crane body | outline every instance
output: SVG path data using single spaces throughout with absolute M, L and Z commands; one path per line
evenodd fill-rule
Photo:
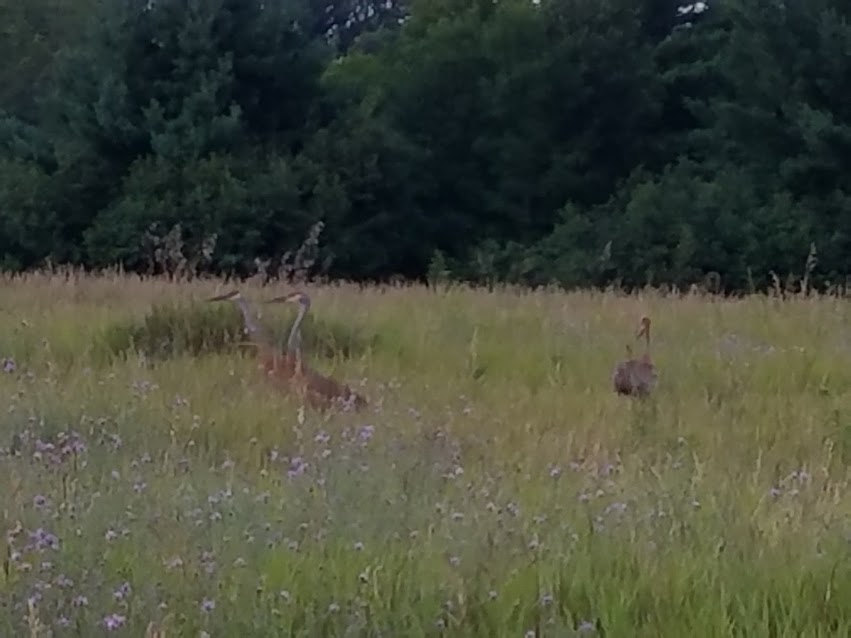
M 617 394 L 642 398 L 648 396 L 656 386 L 658 379 L 658 372 L 650 357 L 649 351 L 650 347 L 650 318 L 645 316 L 641 320 L 639 330 L 635 338 L 645 337 L 645 351 L 640 358 L 633 358 L 631 347 L 627 346 L 628 359 L 620 363 L 616 366 L 612 376 L 613 388 Z
M 367 400 L 348 386 L 318 372 L 304 362 L 301 344 L 301 325 L 311 305 L 311 301 L 308 295 L 299 290 L 286 295 L 268 300 L 266 303 L 297 303 L 299 308 L 297 316 L 292 325 L 287 342 L 285 357 L 287 364 L 292 366 L 292 372 L 289 379 L 295 389 L 306 403 L 315 409 L 325 409 L 335 404 L 350 405 L 356 409 L 361 409 L 367 406 Z
M 207 299 L 208 302 L 225 301 L 231 301 L 240 309 L 244 323 L 244 330 L 249 338 L 249 343 L 257 349 L 258 368 L 264 372 L 266 376 L 273 377 L 280 382 L 285 382 L 292 378 L 295 372 L 296 361 L 289 351 L 283 354 L 279 353 L 267 331 L 259 324 L 253 314 L 247 301 L 237 289 L 227 293 Z

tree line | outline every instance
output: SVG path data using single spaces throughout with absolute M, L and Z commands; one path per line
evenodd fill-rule
M 49 263 L 155 271 L 174 269 L 174 254 L 194 271 L 248 275 L 259 269 L 281 271 L 308 242 L 312 269 L 329 277 L 362 280 L 446 276 L 472 281 L 585 286 L 707 283 L 729 292 L 765 287 L 774 277 L 806 272 L 815 284 L 843 284 L 851 266 L 851 102 L 843 92 L 851 70 L 851 4 L 837 0 L 709 0 L 374 0 L 0 0 L 2 67 L 0 71 L 0 269 L 23 270 Z

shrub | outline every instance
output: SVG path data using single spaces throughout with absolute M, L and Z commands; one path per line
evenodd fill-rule
M 205 353 L 234 351 L 247 344 L 243 329 L 243 319 L 238 309 L 229 303 L 205 304 L 197 303 L 179 303 L 157 304 L 140 320 L 130 320 L 110 325 L 97 338 L 95 352 L 108 358 L 124 355 L 129 352 L 137 352 L 153 359 L 163 359 L 187 354 L 197 356 Z M 303 348 L 313 356 L 329 358 L 357 356 L 376 344 L 378 335 L 367 336 L 361 329 L 336 321 L 320 320 L 308 315 L 302 327 Z M 272 326 L 266 317 L 263 322 L 275 342 L 283 347 L 291 325 L 291 320 L 277 322 Z

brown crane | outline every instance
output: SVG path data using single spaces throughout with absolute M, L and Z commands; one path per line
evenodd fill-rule
M 321 374 L 304 363 L 301 347 L 301 325 L 311 305 L 311 301 L 308 295 L 299 290 L 270 300 L 265 303 L 296 303 L 300 307 L 289 334 L 286 349 L 286 358 L 294 363 L 292 382 L 296 390 L 311 407 L 318 409 L 324 409 L 336 403 L 350 404 L 357 410 L 366 407 L 367 402 L 365 398 L 352 390 L 349 386 Z
M 638 359 L 632 358 L 632 348 L 627 344 L 627 354 L 629 358 L 616 366 L 612 378 L 613 385 L 615 392 L 621 395 L 635 396 L 641 398 L 647 397 L 655 387 L 658 379 L 658 372 L 651 360 L 649 352 L 650 346 L 650 328 L 651 322 L 648 316 L 642 316 L 640 326 L 635 338 L 645 337 L 645 353 Z
M 257 348 L 258 367 L 265 372 L 267 376 L 273 377 L 280 382 L 288 383 L 294 375 L 296 362 L 294 355 L 288 351 L 282 355 L 278 351 L 274 345 L 271 337 L 263 327 L 257 323 L 256 318 L 252 313 L 248 303 L 238 289 L 206 300 L 209 302 L 224 301 L 232 301 L 240 310 L 243 316 L 245 331 L 248 335 L 251 344 Z

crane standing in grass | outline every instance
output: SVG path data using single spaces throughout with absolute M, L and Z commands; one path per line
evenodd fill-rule
M 259 361 L 258 368 L 262 369 L 266 374 L 286 383 L 291 380 L 295 372 L 296 360 L 294 355 L 289 350 L 282 356 L 273 345 L 273 341 L 269 334 L 258 323 L 250 308 L 248 303 L 238 289 L 206 300 L 209 302 L 224 301 L 232 301 L 241 311 L 244 322 L 244 330 L 248 334 L 250 343 L 257 348 L 257 354 Z
M 297 391 L 310 406 L 319 409 L 324 409 L 335 403 L 351 404 L 356 410 L 366 407 L 367 403 L 366 399 L 343 384 L 314 370 L 304 363 L 301 347 L 301 325 L 311 305 L 310 297 L 303 292 L 297 291 L 286 295 L 270 299 L 265 303 L 297 303 L 299 307 L 298 314 L 293 324 L 288 337 L 286 354 L 287 360 L 293 360 L 293 372 L 291 380 Z
M 627 353 L 630 358 L 618 364 L 614 371 L 612 379 L 614 390 L 619 394 L 644 398 L 655 388 L 658 378 L 658 372 L 651 360 L 649 352 L 650 346 L 650 328 L 651 322 L 648 316 L 643 316 L 640 322 L 640 327 L 635 339 L 645 336 L 645 352 L 639 359 L 631 358 L 631 347 L 627 345 Z

